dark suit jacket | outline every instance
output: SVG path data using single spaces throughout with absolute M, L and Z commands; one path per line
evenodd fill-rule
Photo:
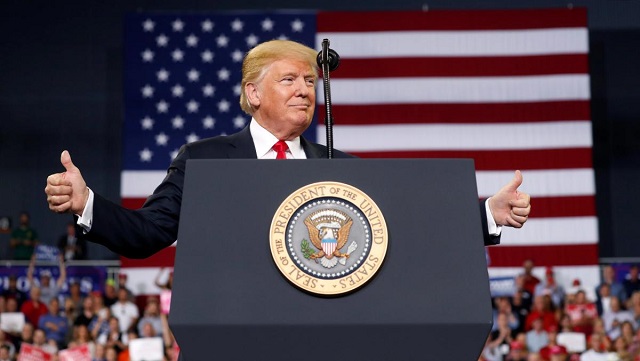
M 93 222 L 90 232 L 83 235 L 87 240 L 103 245 L 118 254 L 131 258 L 145 258 L 172 244 L 177 238 L 180 210 L 186 163 L 187 159 L 256 159 L 255 147 L 248 126 L 241 131 L 229 136 L 221 136 L 210 138 L 184 145 L 176 158 L 171 164 L 163 181 L 138 211 L 125 209 L 109 201 L 94 193 Z M 325 146 L 310 142 L 301 137 L 301 144 L 308 158 L 327 158 L 327 150 Z M 498 244 L 499 238 L 488 236 L 484 203 L 481 202 L 481 210 L 486 245 Z M 355 158 L 348 154 L 335 150 L 333 154 L 334 158 Z M 80 229 L 76 234 L 84 234 Z

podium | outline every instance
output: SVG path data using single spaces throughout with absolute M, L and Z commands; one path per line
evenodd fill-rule
M 414 160 L 310 159 L 306 160 L 190 160 L 187 165 L 176 256 L 170 324 L 186 361 L 209 360 L 363 360 L 371 361 L 410 360 L 477 360 L 491 327 L 492 315 L 485 255 L 473 161 L 430 159 Z M 276 210 L 291 193 L 309 184 L 326 181 L 341 182 L 358 188 L 374 199 L 385 218 L 388 231 L 388 246 L 385 259 L 375 277 L 352 293 L 331 297 L 324 297 L 308 293 L 291 284 L 278 270 L 270 251 L 269 230 Z

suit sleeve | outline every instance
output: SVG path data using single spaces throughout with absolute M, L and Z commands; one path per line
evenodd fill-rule
M 94 195 L 93 221 L 90 232 L 83 234 L 82 230 L 77 230 L 83 239 L 103 245 L 116 253 L 129 258 L 145 258 L 172 244 L 177 239 L 186 161 L 189 157 L 187 147 L 183 147 L 178 155 L 171 165 L 164 180 L 147 200 L 140 210 L 130 210 L 114 203 L 97 194 Z
M 487 216 L 486 212 L 485 203 L 486 199 L 482 199 L 479 204 L 480 206 L 481 217 L 482 229 L 484 240 L 484 246 L 496 245 L 500 243 L 500 236 L 494 236 L 489 234 L 487 221 Z

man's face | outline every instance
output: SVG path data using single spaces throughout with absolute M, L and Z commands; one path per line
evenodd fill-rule
M 290 140 L 301 134 L 310 124 L 313 116 L 315 105 L 315 75 L 313 70 L 307 62 L 296 60 L 283 59 L 276 61 L 270 65 L 263 79 L 255 85 L 256 99 L 252 103 L 255 109 L 254 118 L 264 127 L 277 137 L 284 140 Z
M 39 300 L 41 294 L 40 293 L 40 289 L 36 287 L 33 287 L 30 291 L 30 296 L 32 300 Z
M 55 298 L 53 298 L 49 303 L 49 312 L 54 315 L 57 315 L 59 310 L 59 303 L 57 299 Z
M 529 260 L 525 260 L 523 264 L 523 269 L 524 267 L 525 274 L 531 274 L 532 270 L 534 266 L 533 261 Z

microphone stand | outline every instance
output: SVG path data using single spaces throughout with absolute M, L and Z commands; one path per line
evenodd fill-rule
M 333 158 L 333 122 L 331 98 L 330 83 L 330 71 L 334 70 L 338 67 L 340 58 L 338 54 L 334 50 L 329 48 L 329 39 L 324 39 L 322 43 L 322 48 L 317 57 L 317 64 L 321 67 L 324 79 L 323 83 L 324 87 L 325 117 L 326 134 L 327 156 L 328 160 Z

